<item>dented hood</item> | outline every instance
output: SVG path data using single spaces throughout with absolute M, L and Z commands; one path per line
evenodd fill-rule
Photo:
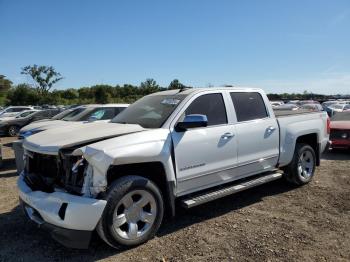
M 24 140 L 23 147 L 29 150 L 40 153 L 56 155 L 60 149 L 72 147 L 94 142 L 109 138 L 116 137 L 122 135 L 143 131 L 145 129 L 138 125 L 97 122 L 93 123 L 89 123 L 77 125 L 69 125 L 62 127 L 50 129 L 28 137 Z

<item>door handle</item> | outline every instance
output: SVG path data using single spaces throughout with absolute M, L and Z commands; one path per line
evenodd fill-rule
M 266 129 L 270 132 L 271 132 L 275 130 L 276 130 L 276 128 L 272 126 L 270 126 Z
M 221 137 L 221 138 L 226 139 L 230 138 L 234 136 L 234 134 L 230 132 L 228 132 L 224 133 Z

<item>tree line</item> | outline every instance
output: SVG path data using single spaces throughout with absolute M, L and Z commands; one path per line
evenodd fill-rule
M 178 79 L 174 79 L 167 87 L 162 87 L 153 79 L 147 79 L 139 85 L 135 85 L 127 84 L 114 86 L 105 84 L 95 85 L 88 87 L 82 87 L 77 89 L 73 88 L 62 90 L 52 90 L 54 84 L 63 79 L 62 75 L 55 70 L 52 66 L 43 66 L 33 65 L 22 68 L 21 74 L 28 75 L 35 83 L 31 85 L 26 83 L 15 85 L 8 79 L 4 75 L 0 75 L 0 105 L 38 105 L 49 104 L 58 105 L 81 104 L 99 103 L 103 104 L 108 103 L 131 103 L 144 96 L 155 92 L 173 89 L 192 88 L 181 83 Z M 335 97 L 319 94 L 315 94 L 305 91 L 302 93 L 267 94 L 270 100 L 295 100 L 312 99 L 322 101 Z

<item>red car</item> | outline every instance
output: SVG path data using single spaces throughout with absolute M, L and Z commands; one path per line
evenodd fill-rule
M 330 138 L 331 144 L 330 148 L 335 149 L 350 149 L 350 112 L 339 112 L 334 115 L 331 119 L 330 128 L 331 128 L 330 133 Z

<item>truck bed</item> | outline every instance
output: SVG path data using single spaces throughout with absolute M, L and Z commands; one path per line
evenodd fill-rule
M 319 113 L 321 112 L 316 112 L 303 109 L 299 109 L 301 110 L 273 110 L 276 118 L 280 117 L 291 116 L 293 116 L 303 114 L 312 114 Z

